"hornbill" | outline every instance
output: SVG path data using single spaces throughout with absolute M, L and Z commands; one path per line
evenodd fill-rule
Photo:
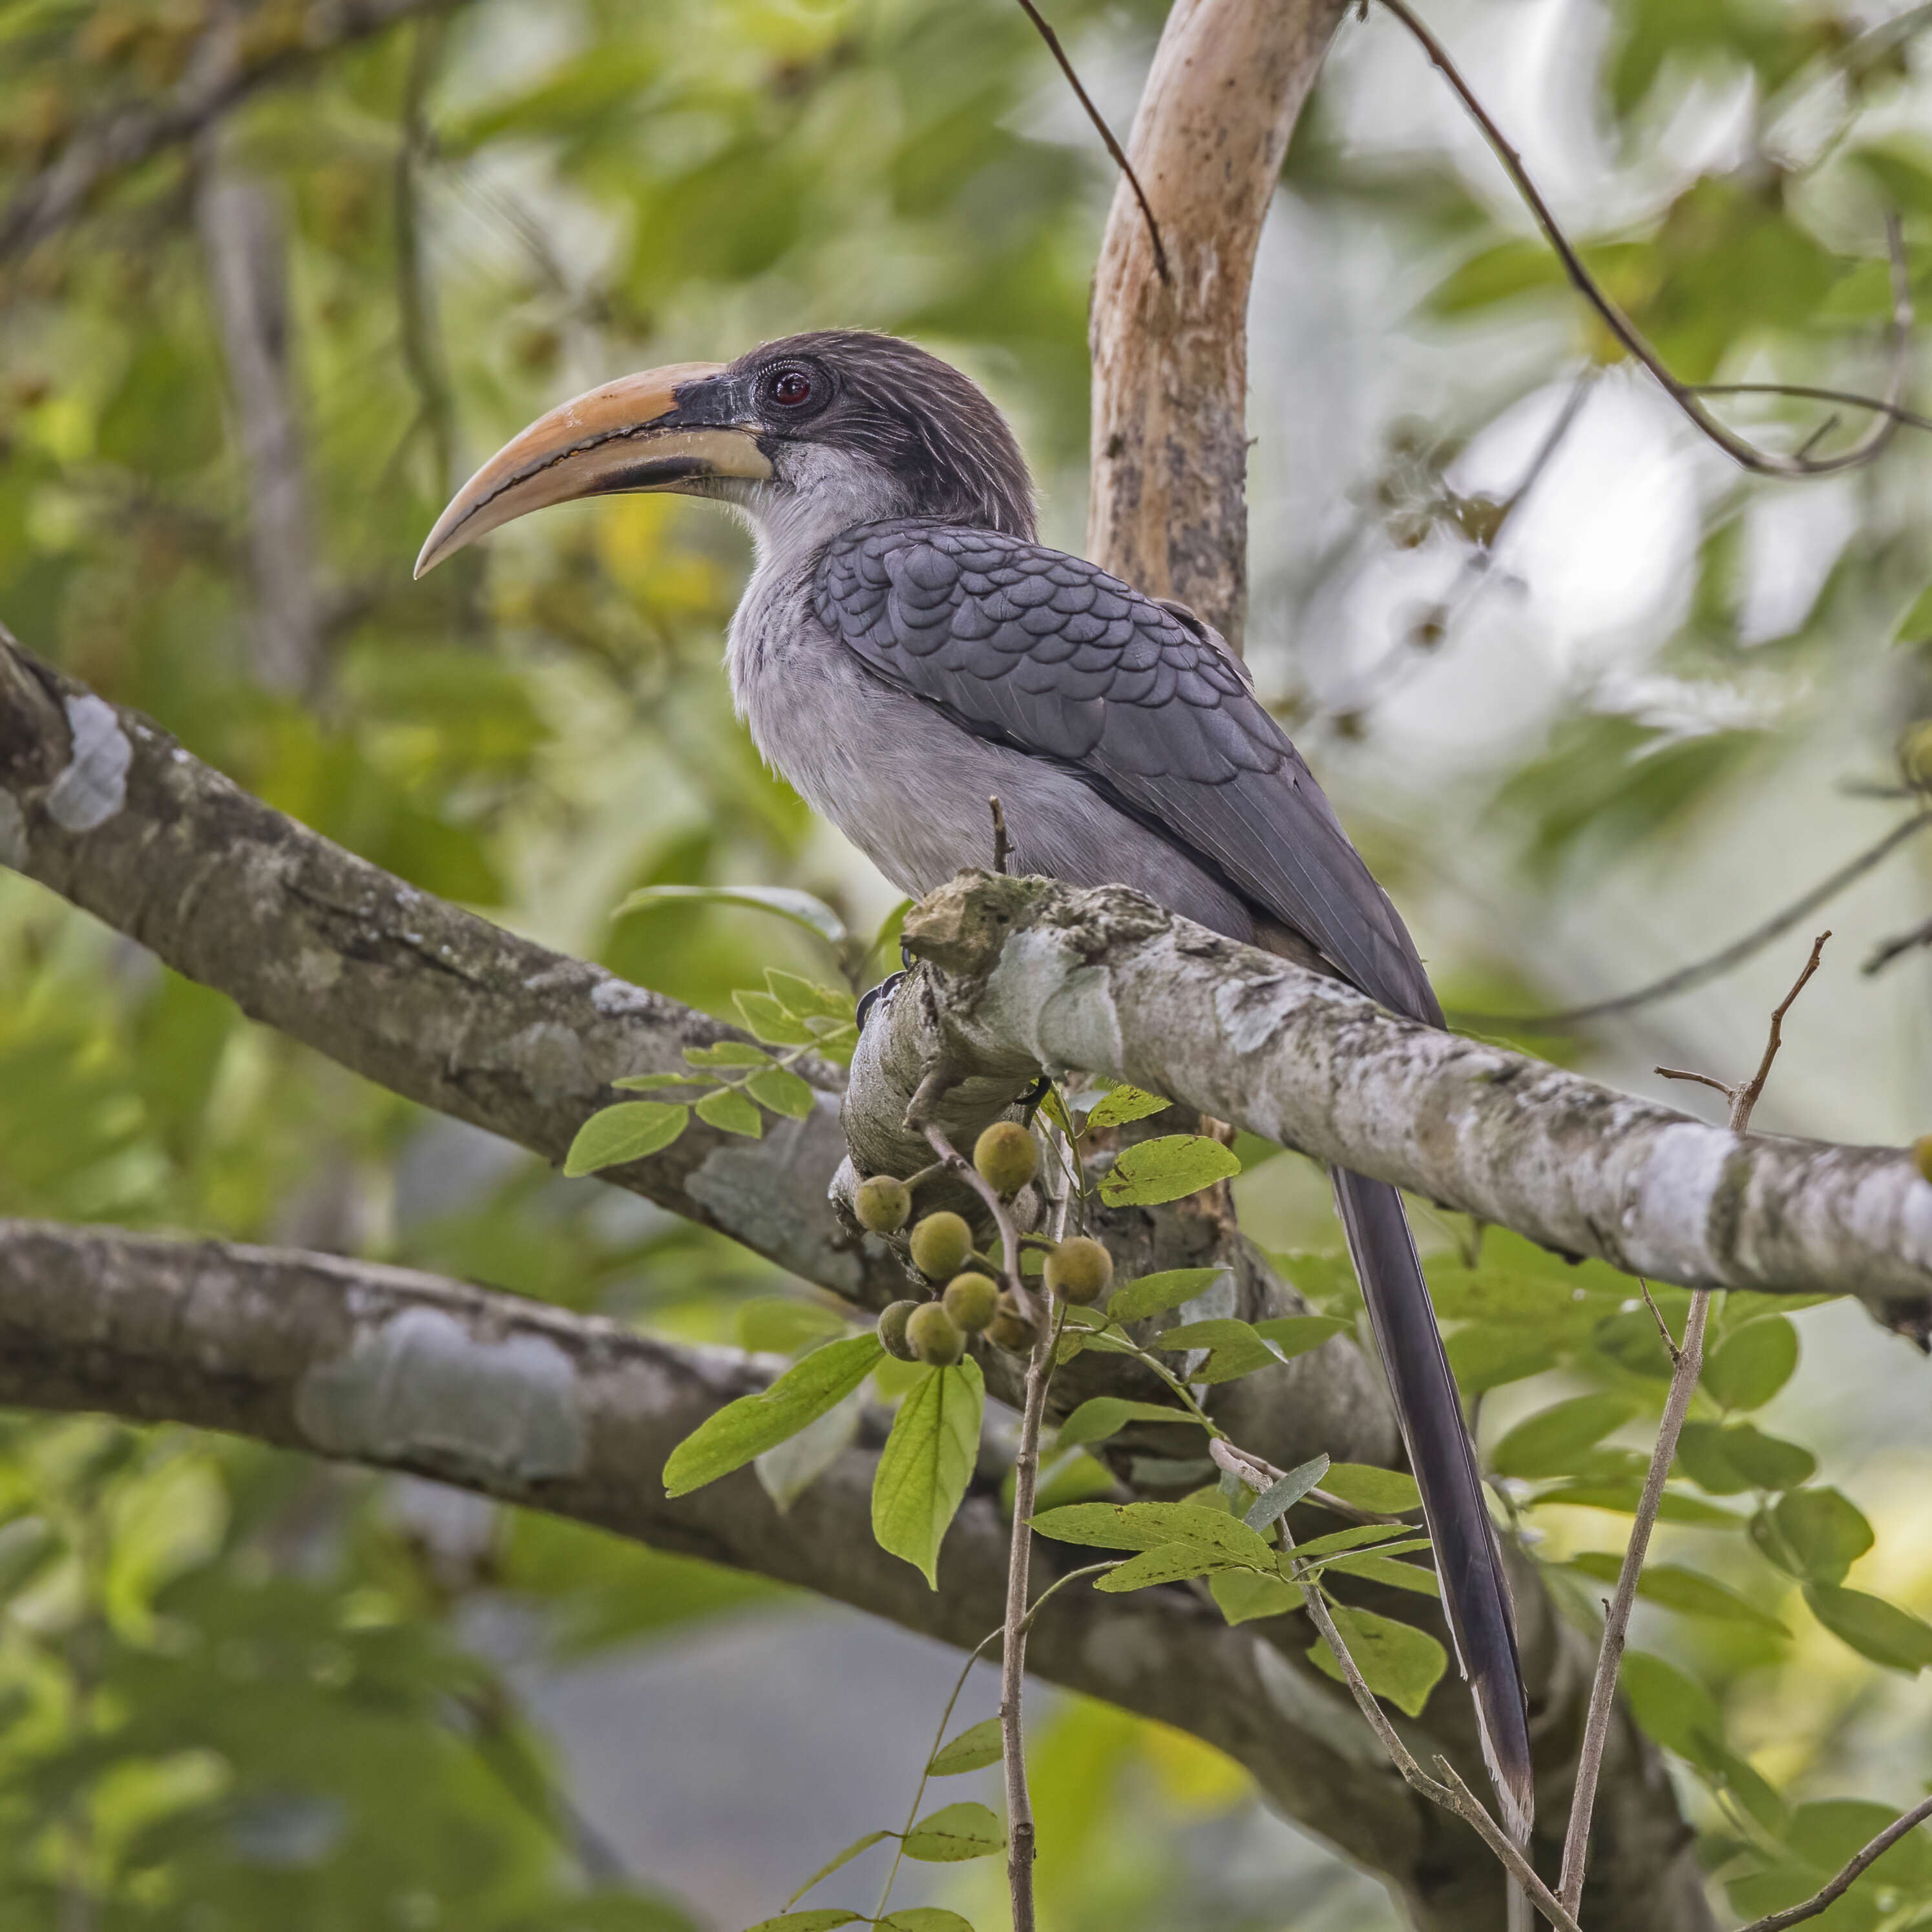
M 1246 670 L 1216 633 L 1184 606 L 1147 597 L 1089 562 L 1038 544 L 1030 472 L 996 406 L 963 374 L 904 340 L 836 330 L 797 335 L 760 346 L 729 364 L 685 363 L 617 380 L 559 407 L 519 434 L 466 483 L 429 533 L 416 574 L 526 512 L 592 494 L 670 490 L 722 500 L 751 526 L 757 565 L 730 628 L 728 664 L 736 705 L 766 759 L 905 892 L 917 897 L 992 854 L 989 797 L 1004 801 L 1016 868 L 1083 885 L 1122 883 L 1206 927 L 1341 978 L 1398 1013 L 1438 1027 L 1443 1016 L 1409 934 L 1289 740 L 1254 694 Z M 1337 1170 L 1333 1187 L 1422 1497 L 1450 1628 L 1474 1696 L 1484 1746 L 1513 1835 L 1526 1837 L 1532 1804 L 1526 1712 L 1509 1593 L 1467 1432 L 1399 1192 L 1391 1184 Z

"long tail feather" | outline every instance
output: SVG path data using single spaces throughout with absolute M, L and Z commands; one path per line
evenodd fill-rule
M 1332 1175 L 1336 1198 L 1418 1486 L 1460 1666 L 1472 1687 L 1484 1754 L 1497 1792 L 1505 1827 L 1520 1844 L 1527 1841 L 1534 1806 L 1526 1701 L 1511 1601 L 1466 1428 L 1400 1196 L 1394 1186 L 1338 1169 Z

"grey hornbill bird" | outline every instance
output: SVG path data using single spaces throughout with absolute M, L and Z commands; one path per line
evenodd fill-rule
M 756 540 L 757 565 L 730 627 L 728 660 L 736 701 L 765 758 L 908 893 L 919 896 L 992 854 L 991 796 L 1004 800 L 1018 868 L 1084 885 L 1122 883 L 1208 928 L 1338 976 L 1399 1013 L 1438 1026 L 1443 1017 L 1410 937 L 1286 735 L 1254 694 L 1243 663 L 1190 610 L 1147 597 L 1088 561 L 1038 544 L 1030 476 L 1008 425 L 988 398 L 960 372 L 904 340 L 867 333 L 826 331 L 767 344 L 730 364 L 683 364 L 616 380 L 544 416 L 484 465 L 451 502 L 423 546 L 416 574 L 527 511 L 595 494 L 665 490 L 718 499 L 742 514 Z M 1334 1189 L 1424 1502 L 1447 1610 L 1505 1814 L 1516 1836 L 1526 1835 L 1532 1806 L 1526 1714 L 1510 1597 L 1466 1430 L 1398 1190 L 1388 1184 L 1337 1171 Z

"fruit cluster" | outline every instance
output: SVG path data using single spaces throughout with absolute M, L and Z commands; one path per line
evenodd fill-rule
M 1017 1299 L 976 1262 L 970 1228 L 962 1216 L 947 1210 L 929 1213 L 913 1222 L 913 1192 L 905 1180 L 875 1175 L 860 1184 L 854 1205 L 862 1226 L 880 1235 L 896 1235 L 911 1224 L 906 1247 L 914 1267 L 931 1282 L 944 1284 L 936 1299 L 904 1299 L 890 1304 L 878 1318 L 878 1334 L 887 1352 L 902 1360 L 946 1367 L 962 1360 L 969 1336 L 984 1333 L 996 1346 L 1022 1354 L 1031 1349 L 1040 1334 Z M 1090 1305 L 1105 1294 L 1112 1280 L 1113 1260 L 1102 1243 L 1076 1235 L 1054 1244 L 1046 1254 L 1042 1279 L 1050 1294 L 1072 1304 Z M 974 1144 L 974 1165 L 982 1179 L 1004 1198 L 1014 1196 L 1032 1181 L 1037 1168 L 1038 1149 L 1031 1132 L 1016 1121 L 1000 1121 L 986 1128 Z

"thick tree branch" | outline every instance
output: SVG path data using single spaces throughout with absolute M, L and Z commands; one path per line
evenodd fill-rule
M 938 1592 L 873 1541 L 868 1516 L 874 1451 L 856 1446 L 782 1514 L 748 1472 L 668 1501 L 658 1478 L 670 1448 L 722 1404 L 764 1384 L 776 1361 L 652 1340 L 614 1324 L 404 1270 L 322 1256 L 23 1222 L 0 1222 L 0 1402 L 213 1428 L 322 1456 L 411 1472 L 810 1589 L 968 1649 L 1001 1622 L 1007 1538 L 989 1485 L 970 1496 L 944 1544 Z M 1341 1690 L 1305 1666 L 1300 1619 L 1232 1628 L 1199 1596 L 1178 1587 L 1108 1598 L 1076 1586 L 1058 1594 L 1030 1628 L 1028 1662 L 1036 1674 L 1193 1732 L 1236 1758 L 1282 1811 L 1387 1880 L 1423 1932 L 1492 1932 L 1501 1888 L 1488 1849 L 1407 1790 Z M 1625 1726 L 1617 1738 L 1627 1775 L 1608 1790 L 1603 1845 L 1623 1895 L 1606 1886 L 1592 1932 L 1702 1932 L 1709 1924 L 1688 1834 L 1671 1810 L 1654 1756 Z M 1532 1628 L 1532 1652 L 1556 1644 L 1577 1668 L 1576 1634 Z M 1435 1750 L 1439 1733 L 1406 1726 L 1418 1750 Z M 1428 1721 L 1451 1716 L 1462 1700 L 1438 1696 Z
M 1924 1344 L 1932 1337 L 1932 1191 L 1906 1151 L 1732 1134 L 1522 1056 L 1395 1018 L 1352 988 L 1208 934 L 1122 888 L 1077 892 L 1054 882 L 966 873 L 915 908 L 904 926 L 907 946 L 943 974 L 932 993 L 954 1065 L 967 1070 L 1022 1058 L 1050 1070 L 1072 1066 L 1123 1078 L 1331 1162 L 1382 1178 L 1568 1255 L 1600 1257 L 1628 1272 L 1696 1287 L 1857 1295 L 1881 1321 Z
M 1094 368 L 1088 555 L 1151 595 L 1185 601 L 1239 648 L 1246 608 L 1246 309 L 1256 252 L 1294 124 L 1346 7 L 1346 0 L 1176 0 L 1162 36 L 1128 144 L 1133 168 L 1150 205 L 1146 218 L 1127 178 L 1117 188 L 1096 269 L 1089 336 Z M 1164 275 L 1151 244 L 1149 221 L 1158 221 L 1170 272 Z

